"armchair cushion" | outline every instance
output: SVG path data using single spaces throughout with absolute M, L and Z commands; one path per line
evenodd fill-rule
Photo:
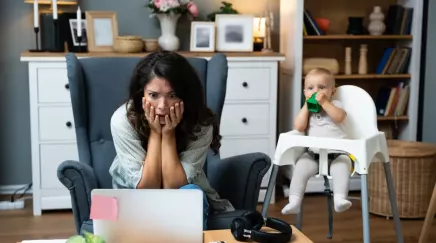
M 248 154 L 239 155 L 220 160 L 213 160 L 208 162 L 208 171 L 213 171 L 213 173 L 209 173 L 208 179 L 211 185 L 218 193 L 222 197 L 227 199 L 231 202 L 235 209 L 256 210 L 260 187 L 262 180 L 271 165 L 271 160 L 265 153 L 252 153 Z M 224 178 L 233 178 L 231 179 L 223 179 Z

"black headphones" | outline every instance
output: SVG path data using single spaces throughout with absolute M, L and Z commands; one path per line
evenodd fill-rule
M 290 241 L 292 234 L 292 230 L 291 226 L 287 223 L 279 219 L 273 218 L 268 218 L 264 219 L 260 212 L 254 211 L 250 211 L 245 213 L 241 216 L 234 219 L 231 224 L 231 230 L 232 234 L 236 240 L 241 241 L 245 241 L 250 239 L 256 242 L 271 243 L 285 243 Z M 273 233 L 261 232 L 260 230 L 263 226 L 267 226 L 280 232 L 281 233 Z

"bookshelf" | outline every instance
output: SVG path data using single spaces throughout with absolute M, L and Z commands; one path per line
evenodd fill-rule
M 396 95 L 392 94 L 391 111 L 381 115 L 378 120 L 379 130 L 385 131 L 389 139 L 416 140 L 417 132 L 419 77 L 421 45 L 421 33 L 423 5 L 422 0 L 374 0 L 360 1 L 338 0 L 331 1 L 313 0 L 300 0 L 292 1 L 280 0 L 280 52 L 286 56 L 286 61 L 282 62 L 280 78 L 280 115 L 279 127 L 280 131 L 288 131 L 292 129 L 293 119 L 301 108 L 303 83 L 304 79 L 303 67 L 304 59 L 313 57 L 328 58 L 335 58 L 339 64 L 339 73 L 335 76 L 337 85 L 351 84 L 364 88 L 373 98 L 376 103 L 380 100 L 382 90 L 401 86 L 408 90 L 399 88 Z M 391 5 L 399 5 L 405 8 L 411 8 L 413 12 L 409 31 L 403 27 L 401 31 L 375 36 L 368 33 L 360 35 L 348 35 L 346 32 L 349 24 L 348 17 L 364 17 L 363 25 L 366 31 L 369 24 L 369 16 L 373 10 L 374 6 L 380 6 L 385 17 L 386 31 L 389 31 L 391 25 L 387 24 L 389 16 L 389 10 Z M 312 19 L 321 18 L 327 18 L 330 22 L 328 30 L 320 35 L 308 32 L 307 12 Z M 411 55 L 403 57 L 406 67 L 404 71 L 399 68 L 401 61 L 397 61 L 397 65 L 392 64 L 395 55 L 388 55 L 387 49 L 395 50 L 403 47 L 409 49 Z M 367 74 L 358 74 L 360 47 L 363 44 L 367 45 Z M 345 74 L 345 47 L 351 47 L 352 55 L 351 74 Z M 403 93 L 403 102 L 404 109 L 400 107 L 400 93 Z M 386 99 L 386 90 L 385 91 L 385 101 L 389 99 L 390 93 Z M 397 14 L 400 21 L 403 15 Z M 384 62 L 381 64 L 384 55 L 386 55 Z M 383 105 L 377 105 L 379 109 Z M 388 109 L 387 103 L 384 108 Z M 305 36 L 304 32 L 310 34 Z
M 338 0 L 327 1 L 319 0 L 280 0 L 280 35 L 280 51 L 287 58 L 281 64 L 280 68 L 279 97 L 279 132 L 286 132 L 292 130 L 293 119 L 302 107 L 303 73 L 304 58 L 315 57 L 335 58 L 339 64 L 339 73 L 335 76 L 337 85 L 351 84 L 364 88 L 376 101 L 381 88 L 386 87 L 390 88 L 396 87 L 400 84 L 408 85 L 409 91 L 406 108 L 404 114 L 379 116 L 378 121 L 379 130 L 384 131 L 388 139 L 410 140 L 415 141 L 417 137 L 418 105 L 420 74 L 421 32 L 423 9 L 423 0 L 374 0 L 360 1 Z M 368 34 L 360 35 L 347 35 L 348 17 L 355 17 L 359 16 L 364 18 L 363 26 L 367 29 L 369 22 L 369 16 L 373 10 L 374 6 L 380 6 L 385 17 L 385 24 L 388 17 L 389 6 L 397 4 L 414 10 L 412 15 L 410 33 L 394 34 L 374 36 Z M 405 72 L 391 72 L 391 74 L 379 72 L 385 68 L 379 67 L 379 65 L 387 48 L 406 47 L 411 49 L 410 61 Z M 330 20 L 330 26 L 325 35 L 304 35 L 304 10 L 308 10 L 312 18 L 326 18 Z M 358 69 L 361 44 L 367 44 L 367 74 L 358 74 Z M 323 180 L 317 178 L 311 178 L 305 192 L 324 192 Z M 345 74 L 345 47 L 352 47 L 352 55 L 351 74 Z M 352 177 L 350 183 L 350 190 L 360 190 L 360 177 Z M 290 175 L 285 170 L 283 175 Z

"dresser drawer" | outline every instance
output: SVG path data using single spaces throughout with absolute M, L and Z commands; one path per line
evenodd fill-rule
M 64 161 L 69 160 L 73 160 L 78 161 L 78 152 L 76 143 L 69 144 L 44 144 L 40 145 L 40 163 L 41 189 L 66 189 L 59 181 L 57 177 L 57 170 L 59 165 Z
M 66 68 L 38 68 L 37 82 L 38 102 L 41 103 L 67 102 L 70 103 L 71 101 L 68 83 L 67 71 Z
M 236 68 L 229 68 L 226 95 L 226 100 L 268 100 L 270 97 L 270 87 L 271 83 L 270 76 L 270 68 L 246 68 L 238 67 Z
M 270 109 L 269 104 L 224 104 L 221 120 L 220 130 L 221 136 L 242 135 L 269 135 L 270 129 Z
M 39 137 L 41 141 L 54 140 L 75 140 L 76 136 L 74 126 L 74 120 L 72 108 L 71 106 L 60 106 L 58 107 L 39 107 L 38 116 L 39 114 Z

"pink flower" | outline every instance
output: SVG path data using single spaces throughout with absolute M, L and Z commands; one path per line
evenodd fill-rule
M 193 2 L 189 2 L 187 6 L 189 12 L 195 17 L 197 17 L 199 13 L 199 11 L 197 5 Z
M 163 1 L 164 0 L 154 0 L 154 3 L 155 7 L 159 9 Z

